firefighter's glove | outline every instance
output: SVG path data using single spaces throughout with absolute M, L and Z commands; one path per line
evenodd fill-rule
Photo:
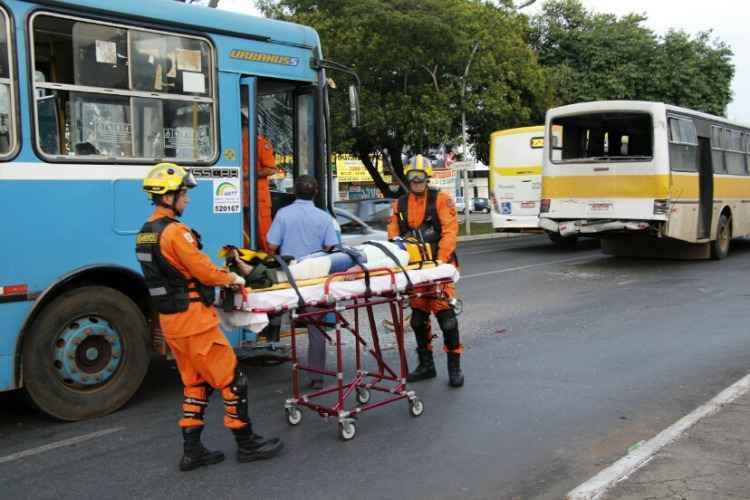
M 236 287 L 244 287 L 245 285 L 245 279 L 237 274 L 233 273 L 230 273 L 231 277 L 232 277 L 232 281 L 229 286 Z

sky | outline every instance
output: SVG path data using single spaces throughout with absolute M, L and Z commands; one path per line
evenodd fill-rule
M 750 42 L 750 30 L 747 25 L 750 18 L 750 2 L 743 0 L 581 0 L 588 9 L 604 13 L 610 13 L 620 16 L 633 12 L 645 14 L 648 18 L 645 24 L 659 34 L 665 34 L 670 28 L 680 29 L 692 34 L 702 31 L 713 30 L 713 35 L 729 45 L 734 53 L 735 75 L 732 88 L 734 98 L 727 111 L 728 118 L 750 125 Z M 219 7 L 249 14 L 260 15 L 251 0 L 220 0 Z M 530 15 L 540 11 L 543 2 L 539 0 L 534 4 L 525 11 Z

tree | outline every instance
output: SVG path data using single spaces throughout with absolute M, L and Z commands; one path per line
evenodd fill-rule
M 730 59 L 732 54 L 728 47 L 719 41 L 710 41 L 710 34 L 704 32 L 692 37 L 683 32 L 673 31 L 661 38 L 643 24 L 646 15 L 632 14 L 619 18 L 613 15 L 593 13 L 585 9 L 580 0 L 550 0 L 545 4 L 542 13 L 532 19 L 531 41 L 545 70 L 548 83 L 552 92 L 552 106 L 592 100 L 623 99 L 662 101 L 722 115 L 731 99 L 730 86 L 734 70 Z
M 478 0 L 263 0 L 257 3 L 265 15 L 310 25 L 318 30 L 326 57 L 354 68 L 362 81 L 361 96 L 363 127 L 352 132 L 347 126 L 345 97 L 342 92 L 333 92 L 334 151 L 353 153 L 365 164 L 380 190 L 387 194 L 387 188 L 371 160 L 372 155 L 387 154 L 397 176 L 403 176 L 402 151 L 421 152 L 431 145 L 453 141 L 459 135 L 461 110 L 460 91 L 462 75 L 473 46 L 480 43 L 467 80 L 465 106 L 471 141 L 485 144 L 493 130 L 538 119 L 542 112 L 539 103 L 545 92 L 543 74 L 527 42 L 527 19 L 506 2 L 498 6 Z M 486 147 L 478 152 L 486 158 Z

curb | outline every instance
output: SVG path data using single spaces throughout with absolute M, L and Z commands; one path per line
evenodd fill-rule
M 457 239 L 458 242 L 471 241 L 491 239 L 508 238 L 516 238 L 533 236 L 536 234 L 526 233 L 486 233 L 488 234 L 470 235 L 459 236 Z
M 702 419 L 717 413 L 724 406 L 736 400 L 750 390 L 750 373 L 724 390 L 715 397 L 658 434 L 631 453 L 622 458 L 570 492 L 566 495 L 565 500 L 599 500 L 612 487 L 626 479 L 649 462 L 657 452 L 676 440 Z

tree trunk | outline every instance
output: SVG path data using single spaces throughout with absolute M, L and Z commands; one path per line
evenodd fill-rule
M 374 152 L 371 146 L 370 141 L 365 138 L 361 138 L 356 141 L 356 155 L 364 165 L 377 187 L 385 197 L 388 197 L 390 190 L 388 184 L 383 179 L 375 164 L 372 161 L 372 156 Z

